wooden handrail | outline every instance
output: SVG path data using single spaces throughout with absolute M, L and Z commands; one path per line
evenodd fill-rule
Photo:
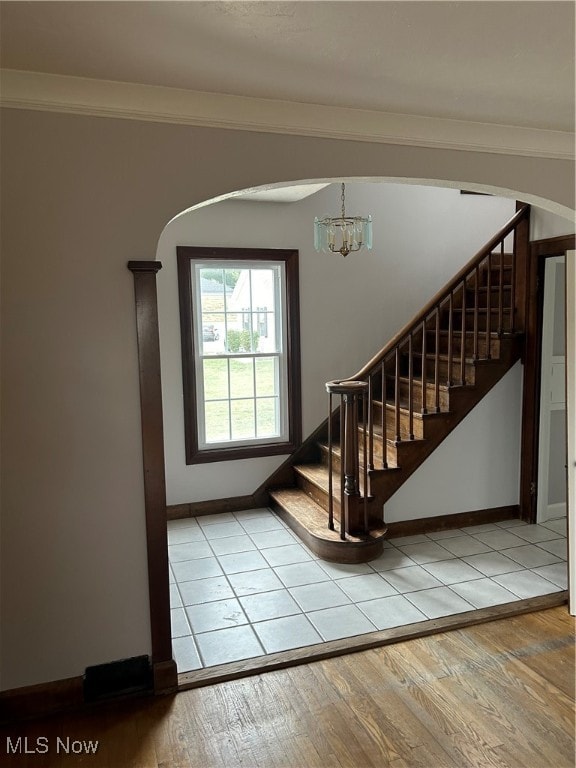
M 443 302 L 450 292 L 456 289 L 466 278 L 479 262 L 486 258 L 499 243 L 513 231 L 517 224 L 527 216 L 529 211 L 529 206 L 525 205 L 485 244 L 469 262 L 462 267 L 455 277 L 434 295 L 420 312 L 407 324 L 366 364 L 356 373 L 348 379 L 344 379 L 341 381 L 363 380 L 393 351 L 395 347 L 405 340 L 411 332 L 424 322 L 437 305 Z

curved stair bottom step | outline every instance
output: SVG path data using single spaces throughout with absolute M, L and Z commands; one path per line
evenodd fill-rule
M 347 536 L 345 540 L 340 539 L 339 524 L 335 519 L 335 530 L 329 530 L 327 520 L 327 513 L 299 488 L 283 488 L 269 491 L 271 505 L 276 513 L 296 534 L 307 547 L 319 557 L 326 561 L 349 564 L 368 562 L 380 556 L 383 552 L 387 529 L 383 522 L 379 528 L 372 529 L 366 536 Z

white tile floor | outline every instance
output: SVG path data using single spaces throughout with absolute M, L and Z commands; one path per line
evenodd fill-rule
M 323 562 L 310 552 L 270 510 L 262 509 L 170 521 L 168 525 L 173 645 L 179 673 L 436 618 L 567 589 L 566 519 L 550 521 L 543 525 L 528 525 L 516 520 L 388 540 L 382 557 L 367 564 L 346 565 Z

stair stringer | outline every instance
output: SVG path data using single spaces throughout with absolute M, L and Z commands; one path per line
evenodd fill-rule
M 474 362 L 475 374 L 475 381 L 474 385 L 456 386 L 450 388 L 450 410 L 429 416 L 424 416 L 424 440 L 405 440 L 396 444 L 398 471 L 382 470 L 375 469 L 369 472 L 371 493 L 383 507 L 386 502 L 426 460 L 432 453 L 501 379 L 521 357 L 521 343 L 522 335 L 502 339 L 499 359 L 479 360 Z

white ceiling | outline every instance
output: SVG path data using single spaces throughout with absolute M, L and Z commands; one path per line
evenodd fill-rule
M 574 130 L 574 2 L 433 2 L 346 2 L 317 1 L 277 2 L 243 0 L 234 2 L 0 2 L 1 64 L 7 68 L 289 101 L 564 131 Z

